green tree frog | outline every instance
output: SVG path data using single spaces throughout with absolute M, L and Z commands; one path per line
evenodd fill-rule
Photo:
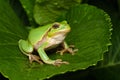
M 65 51 L 66 53 L 66 51 L 73 54 L 75 52 L 72 50 L 73 49 L 69 47 L 64 40 L 67 34 L 68 33 L 69 33 L 71 28 L 70 27 L 68 23 L 67 25 L 67 21 L 63 21 L 61 22 L 57 22 L 50 24 L 48 24 L 44 26 L 40 27 L 30 30 L 28 37 L 28 39 L 26 40 L 20 39 L 19 42 L 19 47 L 22 53 L 23 53 L 29 57 L 30 62 L 31 64 L 34 60 L 35 61 L 39 63 L 41 63 L 41 61 L 47 64 L 50 64 L 58 66 L 62 64 L 66 64 L 70 63 L 66 61 L 62 61 L 62 59 L 59 59 L 53 60 L 48 57 L 45 51 L 56 47 L 61 44 L 62 45 L 64 49 L 60 51 L 61 56 Z M 38 52 L 39 56 L 32 54 L 32 53 L 35 49 Z

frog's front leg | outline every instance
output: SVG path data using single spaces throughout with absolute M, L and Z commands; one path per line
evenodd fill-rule
M 35 61 L 41 64 L 43 62 L 40 61 L 40 57 L 37 56 L 32 54 L 33 50 L 33 46 L 26 40 L 21 40 L 23 39 L 19 40 L 19 47 L 22 53 L 28 56 L 29 58 L 30 63 L 33 63 L 31 62 Z
M 66 52 L 68 52 L 72 54 L 73 56 L 77 50 L 78 52 L 78 49 L 73 49 L 74 47 L 74 45 L 72 45 L 68 46 L 68 45 L 65 41 L 61 43 L 63 48 L 62 50 L 58 51 L 56 51 L 60 53 L 60 55 L 62 55 Z
M 43 62 L 47 64 L 51 64 L 56 66 L 60 66 L 62 64 L 70 64 L 68 62 L 64 61 L 62 61 L 62 59 L 53 60 L 49 59 L 49 58 L 45 52 L 43 48 L 40 47 L 38 50 L 39 55 L 43 61 Z

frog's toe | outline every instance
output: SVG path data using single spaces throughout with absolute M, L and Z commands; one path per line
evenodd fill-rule
M 69 49 L 65 50 L 73 55 L 78 51 L 78 49 L 68 48 Z
M 65 52 L 68 52 L 72 54 L 72 55 L 76 54 L 74 53 L 78 51 L 78 49 L 68 48 L 66 49 L 64 49 L 60 51 L 58 51 L 56 52 L 61 54 L 59 55 L 63 55 Z
M 75 48 L 75 45 L 69 45 L 70 48 Z
M 58 66 L 60 66 L 62 64 L 68 64 L 70 63 L 66 61 L 62 61 L 62 59 L 59 59 L 55 60 L 55 61 L 53 65 Z
M 42 60 L 41 62 L 40 60 L 41 60 L 39 56 L 31 54 L 27 55 L 29 56 L 29 60 L 31 64 L 33 61 L 39 62 L 37 63 L 43 64 Z

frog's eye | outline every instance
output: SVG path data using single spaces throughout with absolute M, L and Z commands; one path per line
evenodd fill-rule
M 59 28 L 60 24 L 58 23 L 54 23 L 52 27 L 55 29 Z

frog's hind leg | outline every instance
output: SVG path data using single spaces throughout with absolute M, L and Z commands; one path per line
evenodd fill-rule
M 74 53 L 78 51 L 78 49 L 73 49 L 74 47 L 74 45 L 67 46 L 69 45 L 64 41 L 63 43 L 62 41 L 62 45 L 63 49 L 59 51 L 56 52 L 61 54 L 59 55 L 62 55 L 66 52 L 68 52 L 72 54 L 72 55 L 76 54 Z
M 23 39 L 19 40 L 19 47 L 22 53 L 29 57 L 29 60 L 31 64 L 34 60 L 35 61 L 41 64 L 43 63 L 40 61 L 40 57 L 36 55 L 32 54 L 33 50 L 33 46 L 30 44 L 29 43 L 27 40 L 21 40 Z

